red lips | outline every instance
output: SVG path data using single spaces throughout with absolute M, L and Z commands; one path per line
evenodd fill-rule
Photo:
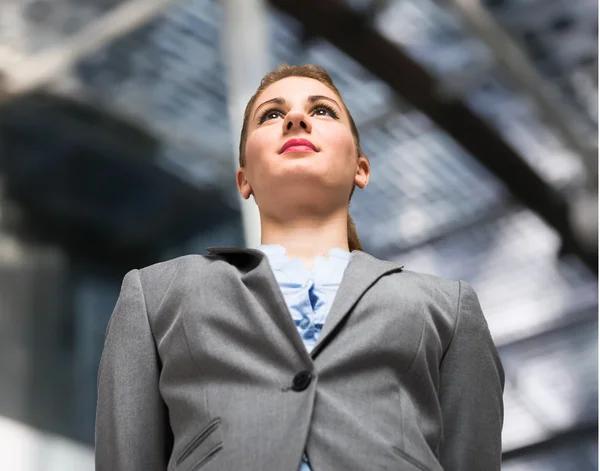
M 306 139 L 301 139 L 295 138 L 287 141 L 282 147 L 279 152 L 280 154 L 285 152 L 288 149 L 293 148 L 297 148 L 297 151 L 304 151 L 308 152 L 312 151 L 317 153 L 318 151 L 315 145 L 310 141 Z M 289 150 L 288 152 L 293 151 Z

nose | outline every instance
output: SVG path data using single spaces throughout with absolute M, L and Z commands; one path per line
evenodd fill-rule
M 304 112 L 297 110 L 291 110 L 287 113 L 283 123 L 283 129 L 284 135 L 294 130 L 303 130 L 310 133 L 312 129 L 312 126 L 309 118 Z

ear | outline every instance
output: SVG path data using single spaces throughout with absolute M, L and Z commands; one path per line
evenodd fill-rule
M 360 156 L 358 159 L 357 169 L 354 180 L 355 185 L 359 187 L 360 189 L 364 189 L 368 184 L 370 176 L 370 165 L 368 159 L 364 156 Z
M 236 177 L 236 182 L 239 192 L 243 198 L 247 200 L 252 194 L 252 189 L 249 183 L 246 178 L 246 173 L 245 168 L 241 167 L 237 170 Z

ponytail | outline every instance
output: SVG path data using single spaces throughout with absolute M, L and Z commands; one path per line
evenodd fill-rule
M 354 250 L 359 250 L 363 251 L 361 243 L 356 230 L 355 224 L 349 213 L 348 213 L 347 225 L 348 241 L 349 251 L 351 252 Z

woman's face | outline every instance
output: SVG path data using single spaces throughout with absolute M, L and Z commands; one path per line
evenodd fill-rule
M 317 80 L 301 77 L 288 77 L 271 85 L 259 95 L 250 114 L 245 152 L 245 167 L 238 171 L 238 187 L 243 197 L 248 198 L 252 193 L 262 211 L 266 206 L 293 200 L 309 204 L 313 202 L 347 203 L 353 186 L 365 187 L 369 176 L 368 163 L 364 157 L 358 158 L 348 116 L 342 107 L 341 98 L 326 86 Z

